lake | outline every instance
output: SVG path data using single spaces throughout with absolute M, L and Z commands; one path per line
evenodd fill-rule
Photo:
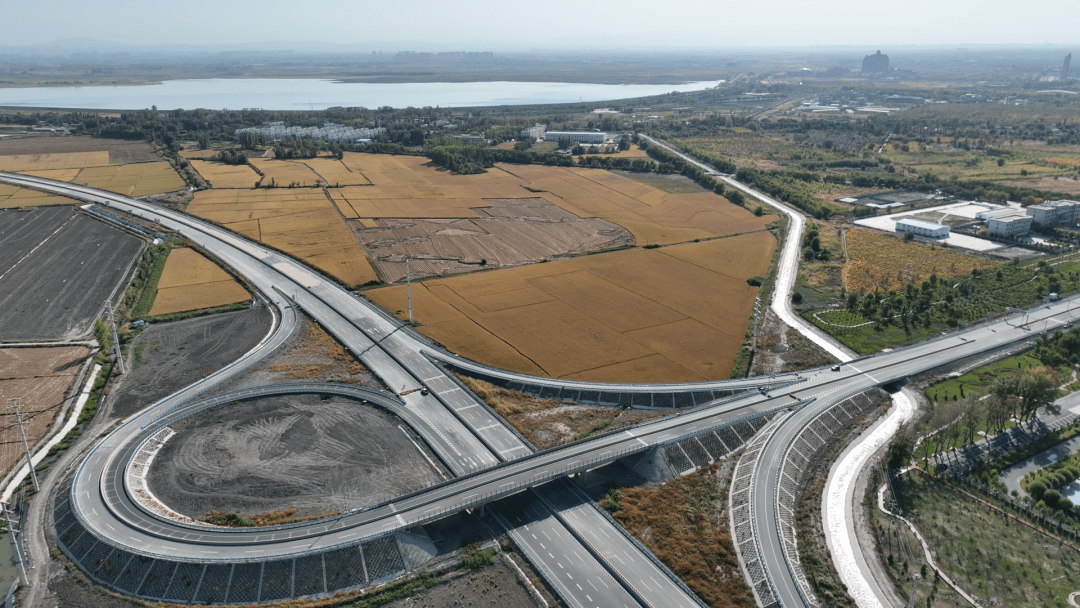
M 713 88 L 724 81 L 711 81 L 658 85 L 629 84 L 623 85 L 529 82 L 413 83 L 342 83 L 329 80 L 303 79 L 203 79 L 166 81 L 158 84 L 127 86 L 0 88 L 0 106 L 106 109 L 147 109 L 156 105 L 160 110 L 205 108 L 214 110 L 256 108 L 271 110 L 299 110 L 324 109 L 335 106 L 376 108 L 386 106 L 398 108 L 431 106 L 454 107 L 571 103 L 613 100 L 664 94 L 674 91 L 688 92 Z

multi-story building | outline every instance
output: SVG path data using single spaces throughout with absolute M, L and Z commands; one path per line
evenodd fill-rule
M 545 141 L 554 141 L 558 142 L 562 137 L 570 137 L 574 143 L 603 144 L 608 139 L 608 135 L 603 132 L 567 132 L 547 131 L 544 136 Z
M 1000 212 L 996 214 L 989 215 L 986 219 L 988 235 L 1003 238 L 1016 238 L 1025 235 L 1029 232 L 1034 221 L 1032 216 L 1027 215 L 1020 211 L 1007 210 L 1006 212 Z
M 1047 201 L 1037 205 L 1033 205 L 1026 208 L 1027 214 L 1032 216 L 1034 224 L 1046 227 L 1060 225 L 1075 226 L 1080 215 L 1080 201 L 1064 200 Z
M 534 140 L 544 138 L 546 130 L 546 125 L 537 123 L 532 127 L 526 128 L 521 130 L 520 135 L 521 138 L 528 138 Z
M 932 238 L 943 238 L 949 236 L 950 230 L 949 226 L 918 220 L 905 218 L 896 222 L 895 230 L 898 232 L 908 232 L 917 235 Z

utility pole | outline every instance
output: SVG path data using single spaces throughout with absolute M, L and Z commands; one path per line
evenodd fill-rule
M 14 553 L 19 565 L 22 585 L 28 585 L 28 580 L 24 563 L 22 549 L 19 545 L 18 533 L 19 533 L 11 519 L 11 511 L 7 508 L 6 503 L 0 502 L 0 511 L 2 511 L 7 528 L 10 535 Z
M 29 469 L 35 492 L 39 492 L 39 485 L 28 444 L 21 413 L 21 406 L 19 398 L 14 397 L 9 399 L 13 404 L 8 408 L 14 410 L 16 418 L 16 423 L 19 427 Z
M 121 346 L 118 338 L 116 320 L 114 309 L 110 308 L 108 313 L 110 326 L 112 331 L 113 339 L 113 346 L 115 350 L 117 361 L 121 375 L 125 372 L 122 357 Z
M 410 326 L 414 324 L 412 301 L 411 288 L 410 260 L 407 256 L 406 261 L 407 294 L 409 321 Z

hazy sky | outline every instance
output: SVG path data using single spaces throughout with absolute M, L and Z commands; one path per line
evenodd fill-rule
M 762 2 L 725 0 L 546 0 L 541 2 L 462 0 L 306 0 L 262 0 L 258 2 L 227 0 L 54 0 L 46 2 L 11 0 L 4 5 L 4 32 L 0 44 L 39 44 L 66 38 L 86 38 L 138 44 L 177 43 L 203 44 L 292 40 L 358 44 L 378 48 L 435 47 L 446 50 L 616 46 L 623 47 L 675 46 L 720 47 L 744 46 L 865 45 L 1045 44 L 1072 44 L 1080 41 L 1076 0 L 984 0 L 978 3 L 958 0 L 910 0 L 887 2 L 880 0 L 774 0 Z

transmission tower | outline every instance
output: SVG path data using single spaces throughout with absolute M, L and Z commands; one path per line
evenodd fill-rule
M 112 332 L 113 340 L 113 346 L 115 352 L 120 374 L 125 373 L 122 356 L 122 349 L 118 337 L 116 327 L 117 327 L 114 310 L 113 308 L 108 308 L 108 314 L 109 324 Z
M 28 444 L 21 412 L 20 398 L 14 397 L 8 400 L 13 404 L 8 408 L 13 410 L 16 418 L 16 423 L 19 427 L 29 469 L 35 492 L 39 491 L 39 485 Z
M 407 257 L 405 261 L 406 263 L 407 294 L 408 304 L 409 321 L 410 327 L 414 323 L 412 302 L 411 287 L 410 259 Z

